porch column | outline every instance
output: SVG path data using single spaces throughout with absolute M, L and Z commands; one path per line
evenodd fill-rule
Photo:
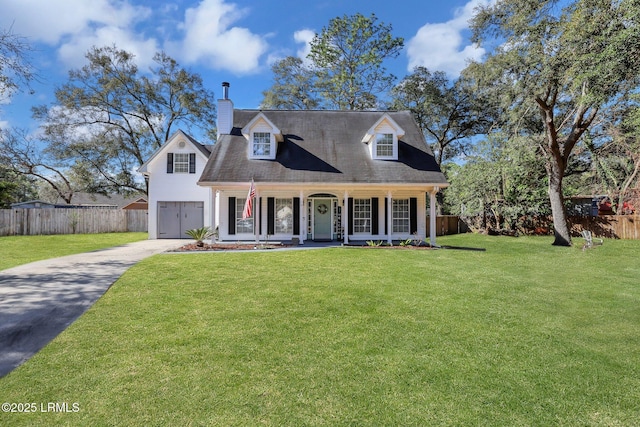
M 387 210 L 386 214 L 387 216 L 387 231 L 386 229 L 387 235 L 387 243 L 390 244 L 392 243 L 392 231 L 393 227 L 392 208 L 392 195 L 391 191 L 389 191 L 387 196 L 388 200 L 387 205 Z
M 260 235 L 260 229 L 261 217 L 262 213 L 261 211 L 260 194 L 257 188 L 255 190 L 255 197 L 253 203 L 254 227 L 254 231 L 255 239 L 256 243 L 259 243 Z
M 216 193 L 216 189 L 212 187 L 211 188 L 211 206 L 209 206 L 209 207 L 211 214 L 211 231 L 216 231 L 216 204 L 217 200 Z M 215 241 L 216 240 L 215 236 L 211 236 L 211 241 Z
M 349 230 L 348 221 L 349 216 L 348 207 L 348 191 L 345 191 L 344 196 L 344 203 L 342 211 L 342 226 L 344 230 L 343 235 L 343 242 L 345 245 L 348 244 L 348 228 Z
M 439 188 L 435 187 L 430 193 L 430 214 L 429 237 L 431 246 L 436 246 L 436 195 Z
M 303 244 L 306 237 L 307 231 L 307 223 L 305 220 L 306 208 L 306 204 L 304 198 L 304 193 L 302 189 L 299 196 L 300 200 L 299 215 L 299 240 L 300 244 Z

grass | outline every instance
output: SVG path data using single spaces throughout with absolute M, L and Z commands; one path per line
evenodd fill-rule
M 66 235 L 9 236 L 0 237 L 0 270 L 35 261 L 73 254 L 81 253 L 147 239 L 148 233 L 128 232 L 126 233 L 82 234 Z
M 552 247 L 550 238 L 518 238 L 465 235 L 438 239 L 444 245 L 487 248 L 486 252 L 458 250 L 414 251 L 356 248 L 338 248 L 307 251 L 162 255 L 151 257 L 129 270 L 94 307 L 32 359 L 0 381 L 1 402 L 78 403 L 78 413 L 0 413 L 1 425 L 284 425 L 472 425 L 517 426 L 542 425 L 631 426 L 640 424 L 640 262 L 640 242 L 606 240 L 604 245 L 592 250 Z

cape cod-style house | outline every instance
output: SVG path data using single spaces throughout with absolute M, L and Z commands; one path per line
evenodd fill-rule
M 185 238 L 184 230 L 204 225 L 218 230 L 219 241 L 292 240 L 334 240 L 346 242 L 372 240 L 388 242 L 411 238 L 428 239 L 435 245 L 435 232 L 427 236 L 427 215 L 431 221 L 429 229 L 435 231 L 435 194 L 448 184 L 412 115 L 409 111 L 236 110 L 228 96 L 229 83 L 223 83 L 223 98 L 218 101 L 218 137 L 215 146 L 204 146 L 180 131 L 171 137 L 139 170 L 149 179 L 149 238 Z M 253 192 L 251 215 L 246 217 L 245 206 L 251 185 Z

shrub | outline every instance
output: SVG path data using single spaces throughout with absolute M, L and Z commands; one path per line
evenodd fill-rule
M 189 236 L 196 240 L 197 246 L 202 247 L 203 245 L 203 240 L 204 240 L 214 235 L 214 232 L 207 226 L 202 227 L 194 229 L 186 230 L 185 233 Z

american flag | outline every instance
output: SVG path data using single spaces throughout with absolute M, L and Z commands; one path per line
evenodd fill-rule
M 249 192 L 247 198 L 245 202 L 244 208 L 242 216 L 243 220 L 244 220 L 251 217 L 252 215 L 252 203 L 253 199 L 255 196 L 255 187 L 254 182 L 252 179 L 250 186 Z

